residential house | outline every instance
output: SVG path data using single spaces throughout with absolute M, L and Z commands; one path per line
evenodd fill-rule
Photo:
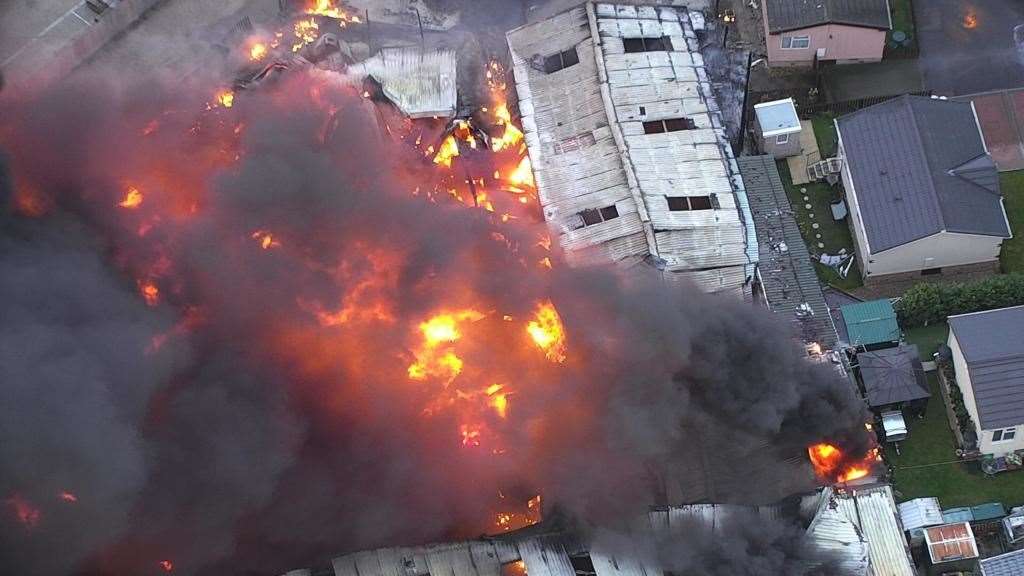
M 906 95 L 837 118 L 840 157 L 843 161 L 842 177 L 859 264 L 866 284 L 913 279 L 918 276 L 997 270 L 1002 240 L 1011 237 L 996 167 L 986 149 L 972 103 Z
M 772 156 L 777 159 L 798 155 L 802 150 L 800 139 L 801 125 L 792 97 L 786 99 L 760 103 L 754 106 L 754 129 L 759 140 L 758 145 L 761 151 Z
M 623 5 L 590 2 L 507 33 L 526 141 L 544 217 L 571 264 L 577 266 L 613 262 L 626 266 L 648 266 L 661 272 L 667 281 L 687 280 L 707 291 L 750 297 L 758 257 L 757 240 L 743 185 L 688 11 L 684 7 Z
M 763 0 L 763 19 L 769 66 L 812 65 L 815 61 L 842 63 L 877 62 L 882 59 L 887 33 L 892 27 L 888 0 Z
M 950 329 L 948 340 L 957 383 L 962 393 L 965 406 L 973 421 L 981 453 L 1000 457 L 1024 448 L 1024 306 L 1007 308 L 952 316 L 948 318 Z

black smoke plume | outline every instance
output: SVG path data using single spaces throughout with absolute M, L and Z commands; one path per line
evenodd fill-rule
M 30 574 L 158 574 L 161 560 L 173 561 L 175 574 L 273 574 L 362 548 L 474 536 L 488 529 L 502 493 L 542 494 L 546 508 L 557 505 L 590 525 L 615 526 L 651 504 L 690 501 L 767 502 L 813 485 L 803 452 L 808 444 L 828 439 L 857 454 L 865 450 L 863 407 L 831 369 L 806 362 L 780 322 L 748 304 L 663 282 L 648 270 L 569 269 L 555 253 L 552 271 L 535 265 L 543 223 L 523 217 L 504 224 L 494 214 L 426 193 L 440 169 L 381 131 L 367 101 L 298 72 L 272 89 L 236 94 L 233 107 L 206 109 L 216 85 L 151 79 L 126 86 L 95 76 L 4 105 L 0 140 L 7 154 L 0 248 L 0 387 L 0 499 L 0 563 L 6 572 Z M 485 318 L 463 326 L 464 379 L 500 381 L 512 390 L 508 420 L 487 416 L 492 435 L 479 446 L 461 446 L 458 409 L 425 410 L 442 387 L 408 380 L 420 323 L 439 311 L 471 307 Z M 779 553 L 788 561 L 803 555 L 792 527 L 768 528 L 751 547 L 716 544 L 683 553 L 695 575 L 706 562 Z M 566 326 L 568 360 L 551 363 L 524 338 L 523 323 L 546 298 L 555 304 Z M 318 320 L 317 312 L 350 306 L 350 316 L 332 323 Z M 137 210 L 118 206 L 131 186 L 145 195 Z M 160 289 L 155 305 L 147 307 L 139 287 L 149 280 Z M 39 511 L 31 527 L 15 512 L 19 501 Z M 279 245 L 265 251 L 253 235 L 268 230 Z M 750 539 L 741 525 L 735 540 Z

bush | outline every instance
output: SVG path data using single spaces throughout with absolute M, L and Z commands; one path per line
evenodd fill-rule
M 921 326 L 943 321 L 950 315 L 1000 308 L 1024 304 L 1024 273 L 995 276 L 971 283 L 955 283 L 951 284 L 925 283 L 919 284 L 906 291 L 895 306 L 901 325 L 906 328 Z

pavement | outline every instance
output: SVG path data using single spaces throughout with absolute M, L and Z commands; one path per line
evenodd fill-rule
M 918 63 L 916 59 L 892 59 L 877 63 L 828 66 L 824 71 L 825 78 L 826 100 L 830 102 L 843 102 L 852 100 L 923 91 L 923 82 Z
M 22 47 L 48 27 L 52 23 L 78 4 L 80 0 L 5 0 L 0 2 L 0 63 L 4 62 Z
M 925 87 L 940 95 L 954 96 L 1024 86 L 1024 0 L 917 0 L 913 3 L 920 54 L 919 62 Z

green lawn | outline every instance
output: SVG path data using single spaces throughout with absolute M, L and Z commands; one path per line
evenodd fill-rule
M 1014 238 L 1003 242 L 1000 258 L 1003 273 L 1024 272 L 1024 170 L 1001 173 L 1001 189 L 1003 193 L 1006 211 Z
M 786 161 L 780 161 L 778 165 L 782 180 L 806 245 L 812 254 L 830 253 L 835 255 L 844 247 L 848 253 L 854 252 L 851 234 L 846 222 L 835 222 L 832 218 L 830 204 L 838 195 L 838 184 L 835 189 L 822 182 L 817 182 L 794 186 Z M 836 137 L 831 115 L 820 115 L 812 120 L 822 159 L 834 155 L 836 148 Z M 815 268 L 819 277 L 823 282 L 845 290 L 851 290 L 862 285 L 859 269 L 856 262 L 851 268 L 846 278 L 841 278 L 833 269 L 816 262 Z M 812 227 L 816 222 L 820 226 L 816 229 Z
M 908 419 L 909 436 L 900 446 L 900 456 L 887 447 L 886 458 L 894 470 L 893 482 L 898 501 L 927 496 L 938 497 L 943 508 L 974 505 L 994 501 L 1001 502 L 1008 507 L 1024 503 L 1024 471 L 1006 472 L 987 478 L 976 463 L 963 464 L 956 462 L 954 439 L 949 427 L 934 371 L 927 376 L 932 393 L 924 419 Z
M 944 321 L 943 323 L 921 327 L 908 329 L 904 331 L 904 335 L 905 339 L 908 343 L 917 345 L 922 360 L 926 361 L 931 359 L 933 354 L 937 351 L 940 344 L 946 341 L 948 335 L 947 330 L 947 325 Z

